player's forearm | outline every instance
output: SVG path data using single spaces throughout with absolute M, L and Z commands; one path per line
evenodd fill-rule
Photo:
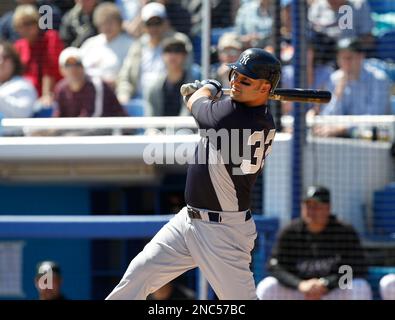
M 210 98 L 211 96 L 211 91 L 206 87 L 202 87 L 192 94 L 187 103 L 187 107 L 192 113 L 192 107 L 193 103 L 199 99 L 204 97 L 206 98 Z

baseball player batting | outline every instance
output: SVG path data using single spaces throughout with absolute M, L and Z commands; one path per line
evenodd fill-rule
M 145 299 L 148 295 L 188 270 L 199 267 L 217 295 L 219 299 L 257 299 L 253 275 L 250 270 L 251 254 L 257 234 L 255 225 L 250 209 L 251 192 L 255 182 L 262 169 L 265 158 L 270 151 L 275 132 L 275 126 L 267 104 L 269 95 L 274 91 L 280 79 L 281 65 L 278 59 L 262 49 L 250 48 L 242 53 L 236 63 L 229 64 L 231 91 L 230 96 L 222 96 L 221 84 L 215 80 L 196 81 L 187 85 L 189 92 L 184 101 L 198 124 L 201 137 L 195 151 L 195 160 L 188 169 L 185 193 L 186 206 L 167 223 L 132 261 L 120 282 L 106 299 Z M 213 133 L 220 132 L 227 137 L 218 143 L 218 136 Z M 241 156 L 238 150 L 243 150 Z

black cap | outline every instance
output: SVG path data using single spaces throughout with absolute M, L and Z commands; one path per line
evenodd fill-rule
M 343 50 L 347 50 L 355 52 L 363 52 L 364 50 L 363 46 L 361 42 L 358 38 L 344 38 L 342 39 L 341 39 L 337 42 L 336 47 L 337 51 Z
M 59 266 L 56 262 L 52 261 L 43 261 L 37 264 L 37 266 L 36 275 L 39 276 L 46 274 L 47 272 L 51 270 L 54 273 L 61 275 L 61 271 Z
M 327 188 L 320 186 L 310 186 L 309 188 L 308 186 L 304 199 L 304 201 L 311 200 L 313 200 L 324 203 L 330 203 L 330 192 Z

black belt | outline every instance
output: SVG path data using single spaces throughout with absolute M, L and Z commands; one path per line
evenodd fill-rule
M 193 208 L 189 207 L 187 207 L 188 216 L 192 219 L 202 219 L 201 215 L 199 211 Z M 221 213 L 208 211 L 207 213 L 209 218 L 209 221 L 212 222 L 221 222 L 221 218 L 220 214 Z M 251 214 L 251 211 L 247 209 L 245 217 L 245 221 L 247 221 L 252 218 Z

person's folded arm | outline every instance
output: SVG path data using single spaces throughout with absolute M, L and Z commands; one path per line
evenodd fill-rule
M 273 258 L 272 258 L 269 263 L 269 270 L 270 274 L 274 277 L 283 285 L 290 288 L 294 289 L 298 289 L 298 287 L 302 279 L 297 276 L 286 269 L 278 263 L 277 259 Z

